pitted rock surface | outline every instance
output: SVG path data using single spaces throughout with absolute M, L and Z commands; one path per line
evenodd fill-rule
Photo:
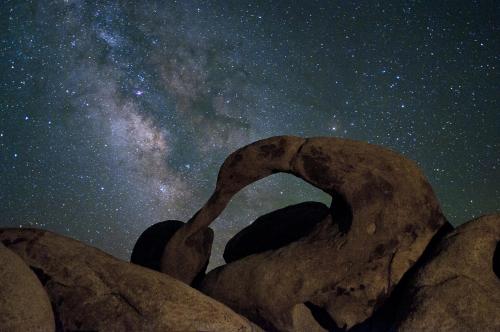
M 59 330 L 138 331 L 252 331 L 260 329 L 222 304 L 206 296 L 194 289 L 164 274 L 126 262 L 117 259 L 95 248 L 90 247 L 80 242 L 46 231 L 31 229 L 0 229 L 0 241 L 22 258 L 27 264 L 38 271 L 38 276 L 42 281 L 53 305 Z
M 401 298 L 401 303 L 397 306 L 404 311 L 399 315 L 403 317 L 396 326 L 399 331 L 500 331 L 500 276 L 494 269 L 500 265 L 500 214 L 479 217 L 458 227 L 437 244 L 428 257 L 424 266 L 413 276 Z
M 38 331 L 49 332 L 55 330 L 55 322 L 49 298 L 46 292 L 37 277 L 20 257 L 0 243 L 0 331 Z
M 434 193 L 426 178 L 413 162 L 392 151 L 362 142 L 335 138 L 304 138 L 288 136 L 278 136 L 256 142 L 237 150 L 226 159 L 220 170 L 215 191 L 207 202 L 186 225 L 176 232 L 167 245 L 162 260 L 161 270 L 189 284 L 209 257 L 195 248 L 192 243 L 224 209 L 234 194 L 249 184 L 277 172 L 290 173 L 332 195 L 332 216 L 328 215 L 307 236 L 278 249 L 248 256 L 209 272 L 200 287 L 203 291 L 268 329 L 295 330 L 293 313 L 299 303 L 307 303 L 323 310 L 340 327 L 350 327 L 365 320 L 384 302 L 403 275 L 417 260 L 430 240 L 445 221 Z

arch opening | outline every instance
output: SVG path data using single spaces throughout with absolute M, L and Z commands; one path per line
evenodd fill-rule
M 339 194 L 334 197 L 297 176 L 286 172 L 273 174 L 252 183 L 237 193 L 219 216 L 210 226 L 214 229 L 215 239 L 210 259 L 208 270 L 244 257 L 269 250 L 274 250 L 287 245 L 308 235 L 318 223 L 331 213 L 333 221 L 339 223 L 339 229 L 345 233 L 349 230 L 352 219 L 352 211 L 350 206 L 344 198 Z M 228 246 L 232 246 L 231 253 L 228 253 Z M 241 247 L 235 250 L 236 246 Z

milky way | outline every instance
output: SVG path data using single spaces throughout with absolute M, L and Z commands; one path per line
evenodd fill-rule
M 111 2 L 95 4 L 79 1 L 45 1 L 35 2 L 3 1 L 1 5 L 0 118 L 0 227 L 43 227 L 84 241 L 127 260 L 137 236 L 150 225 L 166 219 L 187 220 L 203 204 L 214 187 L 218 167 L 229 153 L 250 142 L 273 135 L 334 136 L 362 140 L 389 147 L 417 161 L 433 184 L 447 217 L 455 226 L 483 213 L 498 211 L 500 199 L 500 177 L 499 54 L 499 3 L 468 1 L 449 5 L 426 1 L 342 2 L 303 1 L 288 5 L 283 2 L 239 2 L 229 5 L 225 2 Z M 307 200 L 330 201 L 327 195 L 288 175 L 277 175 L 242 190 L 214 225 L 216 237 L 212 267 L 222 262 L 220 256 L 227 239 L 258 216 L 280 207 Z

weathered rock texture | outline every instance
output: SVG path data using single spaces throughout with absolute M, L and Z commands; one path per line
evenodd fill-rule
M 252 324 L 223 305 L 188 286 L 166 275 L 136 265 L 121 261 L 98 250 L 71 239 L 48 232 L 34 229 L 0 229 L 0 241 L 20 256 L 36 273 L 43 283 L 53 305 L 58 328 L 65 330 L 134 331 L 248 331 L 255 329 Z
M 40 282 L 36 276 L 23 261 L 20 257 L 0 243 L 0 331 L 54 331 L 55 327 L 54 318 L 50 302 L 47 294 Z
M 327 206 L 322 203 L 316 202 L 304 202 L 274 211 L 258 218 L 251 224 L 236 234 L 226 245 L 223 256 L 226 262 L 231 262 L 253 254 L 280 248 L 309 234 L 317 224 L 323 220 L 330 212 Z
M 203 291 L 257 322 L 266 329 L 293 330 L 295 321 L 311 321 L 308 317 L 294 318 L 294 313 L 308 314 L 302 304 L 313 305 L 322 310 L 340 326 L 350 327 L 367 319 L 377 307 L 383 303 L 402 276 L 416 261 L 432 237 L 445 221 L 434 193 L 426 178 L 413 162 L 389 150 L 361 142 L 332 138 L 303 138 L 287 136 L 280 136 L 259 141 L 239 149 L 228 157 L 220 169 L 215 191 L 208 201 L 185 226 L 175 233 L 166 246 L 162 261 L 161 270 L 189 284 L 204 265 L 209 257 L 193 245 L 206 227 L 221 213 L 234 194 L 249 184 L 277 172 L 291 173 L 332 195 L 332 211 L 334 221 L 329 214 L 309 235 L 279 249 L 249 256 L 210 272 L 201 286 Z
M 402 310 L 399 315 L 403 317 L 395 327 L 400 331 L 500 331 L 500 275 L 497 270 L 500 264 L 500 214 L 481 217 L 458 227 L 435 246 L 424 264 L 410 280 L 409 285 L 404 291 L 401 297 L 401 303 L 397 306 Z
M 349 330 L 349 332 L 396 332 L 396 326 L 402 317 L 406 317 L 408 308 L 406 299 L 409 295 L 407 291 L 409 288 L 412 280 L 416 274 L 428 261 L 437 245 L 449 234 L 455 229 L 450 223 L 446 222 L 433 237 L 426 248 L 423 253 L 417 261 L 405 274 L 392 292 L 390 297 L 386 300 L 382 306 L 378 307 L 372 316 L 360 324 L 356 325 Z M 346 330 L 339 329 L 335 322 L 324 315 L 324 312 L 315 308 L 310 308 L 318 315 L 324 326 L 328 327 L 328 331 L 337 332 L 341 332 Z
M 162 255 L 166 244 L 175 233 L 178 230 L 186 223 L 176 220 L 168 220 L 157 223 L 147 228 L 139 237 L 133 249 L 131 257 L 131 262 L 160 272 L 160 264 Z M 214 235 L 212 228 L 206 228 L 202 237 L 198 237 L 202 242 L 198 244 L 201 251 L 210 254 L 210 252 Z M 204 268 L 200 271 L 191 284 L 192 285 L 197 285 L 204 277 L 208 262 L 208 260 Z

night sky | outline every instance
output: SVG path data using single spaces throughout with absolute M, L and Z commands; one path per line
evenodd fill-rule
M 454 225 L 500 209 L 500 1 L 255 1 L 212 1 L 129 2 L 39 1 L 3 1 L 0 8 L 0 227 L 40 227 L 81 240 L 127 260 L 138 236 L 150 225 L 168 218 L 186 221 L 200 208 L 214 188 L 217 171 L 225 157 L 237 148 L 265 137 L 286 134 L 304 136 L 334 136 L 366 141 L 391 148 L 418 162 L 434 187 L 447 217 Z M 213 265 L 221 263 L 220 255 L 228 238 L 260 215 L 293 203 L 314 199 L 329 204 L 329 196 L 292 176 L 277 174 L 243 190 L 213 225 L 216 235 Z

